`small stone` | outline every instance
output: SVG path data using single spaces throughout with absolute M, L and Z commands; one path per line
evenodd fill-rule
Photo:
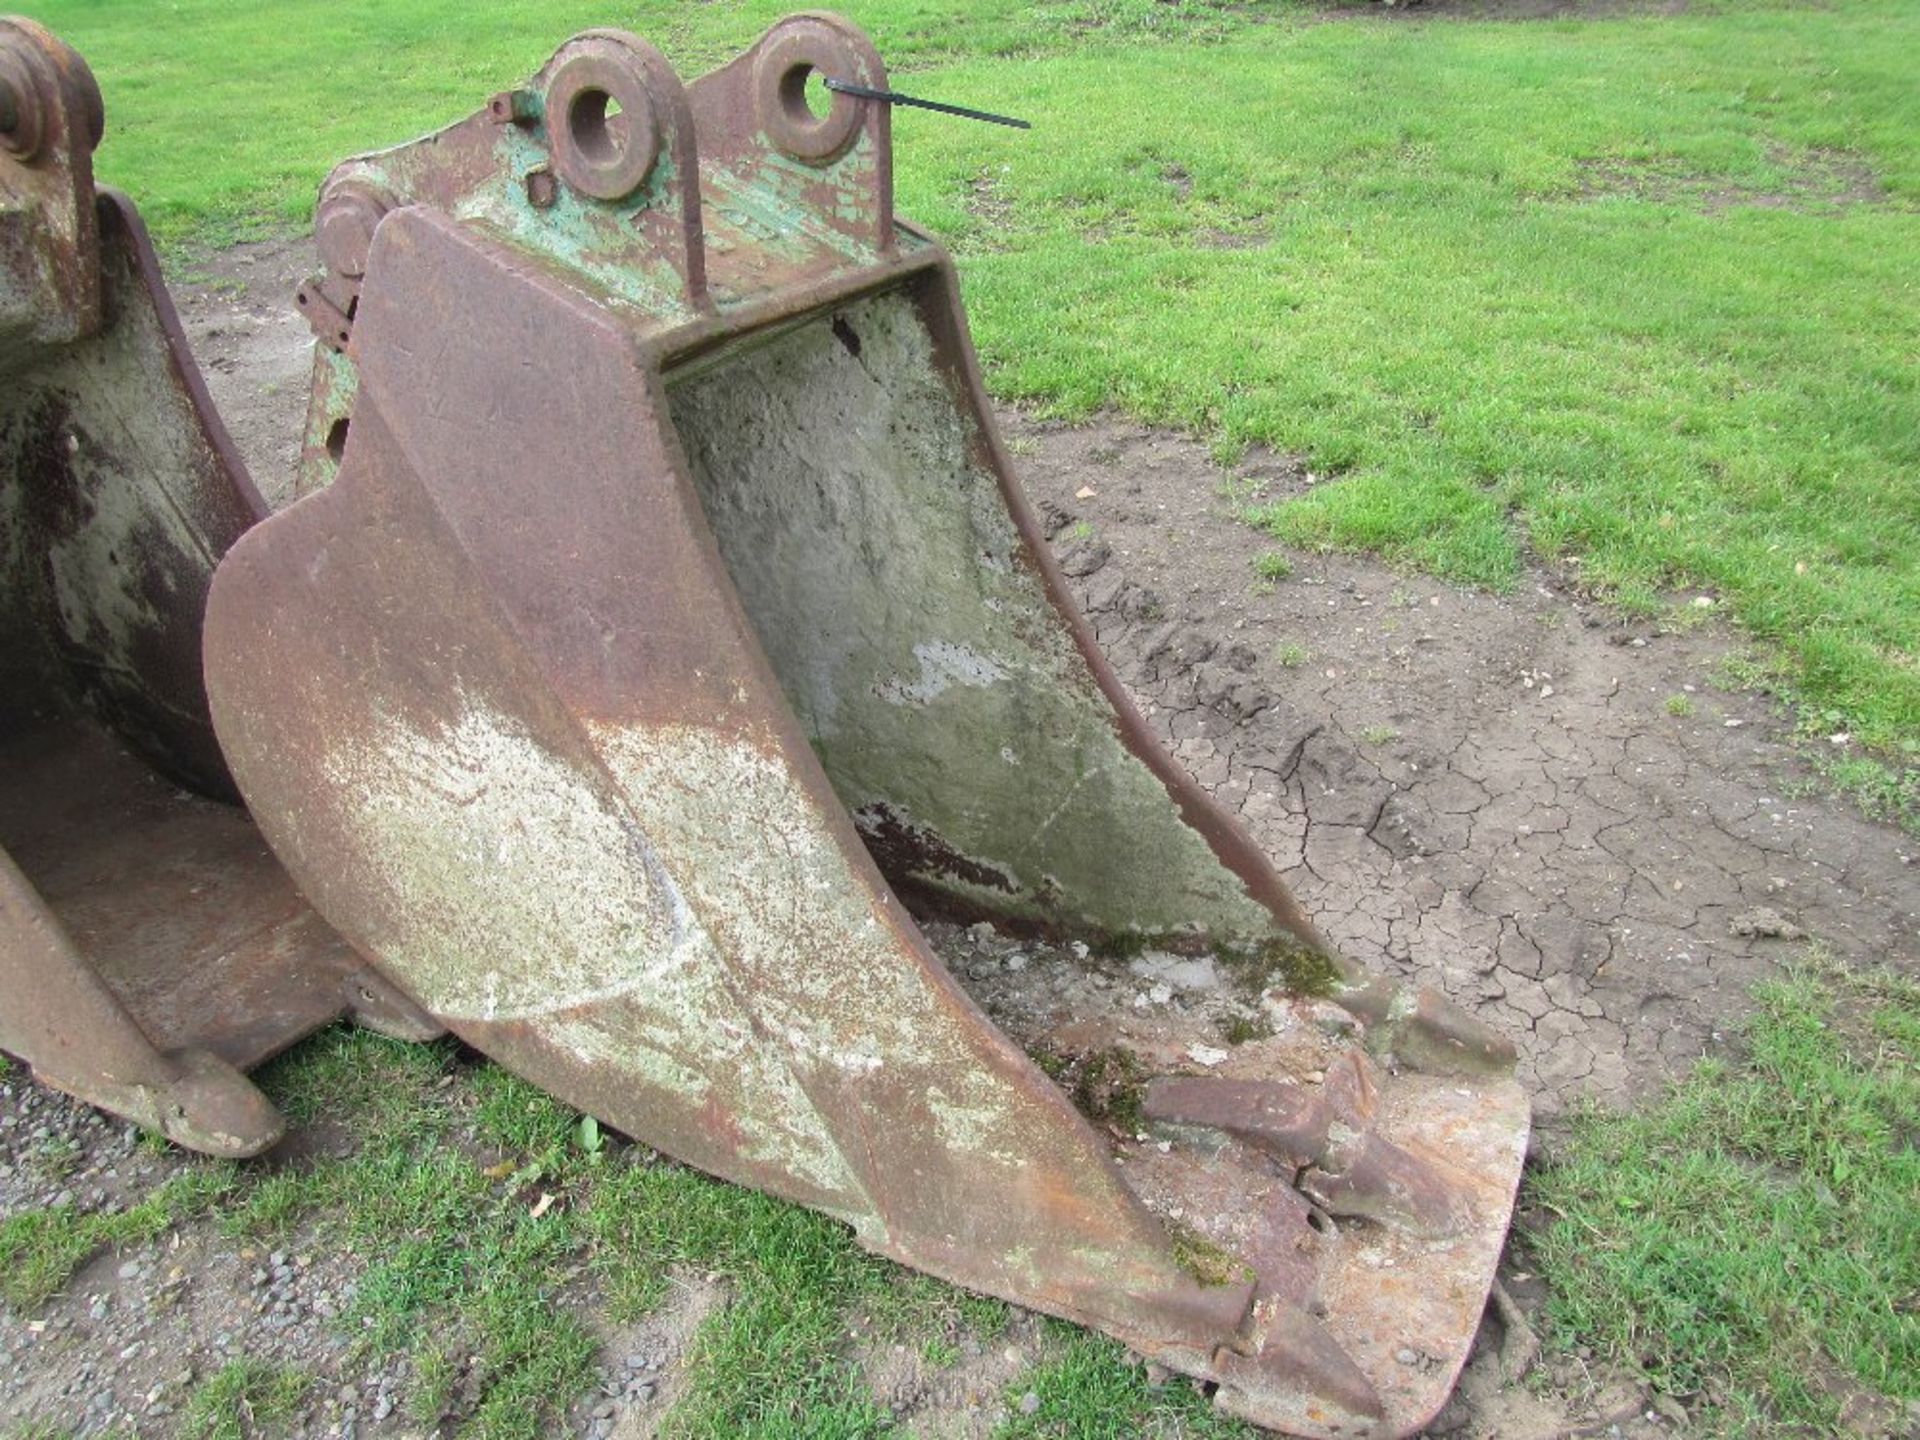
M 126 1280 L 137 1278 L 141 1271 L 141 1263 L 137 1260 L 130 1260 L 119 1265 L 117 1273 L 119 1278 Z
M 1396 1351 L 1395 1358 L 1398 1363 L 1407 1366 L 1411 1366 L 1417 1363 L 1419 1357 L 1412 1349 L 1403 1347 Z
M 1807 938 L 1807 932 L 1775 909 L 1763 906 L 1753 908 L 1733 916 L 1729 922 L 1729 934 L 1739 938 L 1776 938 L 1788 940 L 1799 940 Z
M 1035 1414 L 1041 1407 L 1041 1400 L 1037 1392 L 1030 1390 L 1021 1397 L 1018 1406 L 1021 1414 L 1028 1416 Z

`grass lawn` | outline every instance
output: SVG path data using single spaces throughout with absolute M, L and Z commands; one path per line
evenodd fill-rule
M 1695 5 L 1687 15 L 1514 23 L 1320 17 L 1306 7 L 1115 0 L 880 0 L 848 6 L 913 90 L 1032 118 L 1031 135 L 904 112 L 897 119 L 900 208 L 952 240 L 995 392 L 1074 416 L 1109 407 L 1208 436 L 1226 456 L 1253 442 L 1300 454 L 1335 483 L 1248 517 L 1291 544 L 1362 547 L 1463 582 L 1508 587 L 1535 556 L 1561 564 L 1625 607 L 1658 614 L 1708 592 L 1757 640 L 1746 673 L 1796 700 L 1834 775 L 1868 802 L 1920 825 L 1920 334 L 1920 0 Z M 356 1154 L 284 1172 L 202 1165 L 122 1216 L 25 1215 L 0 1225 L 0 1290 L 31 1308 L 89 1254 L 202 1213 L 249 1237 L 310 1225 L 375 1257 L 350 1320 L 367 1345 L 411 1352 L 425 1418 L 458 1353 L 486 1355 L 492 1380 L 471 1432 L 526 1435 L 588 1382 L 592 1336 L 548 1300 L 590 1286 L 621 1316 L 653 1307 L 674 1264 L 726 1276 L 733 1301 L 705 1322 L 679 1434 L 855 1436 L 887 1429 L 841 1344 L 852 1312 L 923 1348 L 996 1332 L 1005 1312 L 864 1257 L 832 1223 L 611 1145 L 519 1081 L 450 1051 L 330 1033 L 269 1072 L 295 1122 L 322 1109 L 365 1135 Z M 1531 1181 L 1556 1335 L 1635 1365 L 1736 1434 L 1830 1425 L 1858 1389 L 1920 1399 L 1914 1140 L 1920 1129 L 1920 1002 L 1909 988 L 1811 974 L 1767 995 L 1745 1061 L 1694 1078 L 1646 1115 L 1585 1120 L 1557 1164 Z M 43 0 L 33 10 L 89 56 L 107 98 L 101 176 L 133 192 L 173 255 L 307 222 L 314 190 L 333 160 L 451 120 L 531 71 L 572 30 L 616 20 L 659 42 L 689 75 L 739 49 L 786 5 L 432 0 Z M 1237 1435 L 1182 1386 L 1151 1390 L 1110 1343 L 1063 1330 L 1053 1361 L 1018 1382 L 1041 1406 L 1009 1420 L 1009 1436 Z M 221 1434 L 224 1414 L 296 1406 L 302 1377 L 244 1365 L 206 1382 L 192 1433 Z M 564 1199 L 537 1215 L 521 1199 L 535 1187 Z
M 1554 1290 L 1549 1309 L 1557 1333 L 1580 1336 L 1612 1358 L 1641 1367 L 1665 1394 L 1705 1397 L 1715 1430 L 1734 1435 L 1826 1433 L 1847 1414 L 1850 1433 L 1904 1433 L 1901 1408 L 1879 1397 L 1920 1400 L 1920 988 L 1895 978 L 1840 975 L 1815 966 L 1763 990 L 1742 1065 L 1705 1061 L 1688 1081 L 1642 1115 L 1588 1115 L 1563 1159 L 1530 1177 L 1527 1200 L 1553 1217 L 1532 1247 Z

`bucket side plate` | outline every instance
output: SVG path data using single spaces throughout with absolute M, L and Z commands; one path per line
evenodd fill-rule
M 219 571 L 208 621 L 208 671 L 217 727 L 242 788 L 276 850 L 324 914 L 450 1029 L 567 1100 L 703 1168 L 844 1217 L 871 1247 L 963 1283 L 1203 1355 L 1246 1309 L 1245 1287 L 1203 1288 L 1181 1269 L 1152 1217 L 1113 1172 L 1100 1141 L 1027 1058 L 987 1023 L 936 961 L 875 870 L 791 716 L 732 591 L 667 427 L 657 378 L 601 302 L 430 211 L 404 211 L 382 223 L 356 323 L 361 385 L 339 479 L 250 532 Z

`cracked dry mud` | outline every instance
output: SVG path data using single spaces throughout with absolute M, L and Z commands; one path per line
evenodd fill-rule
M 1848 962 L 1920 969 L 1920 844 L 1813 790 L 1781 718 L 1762 696 L 1716 690 L 1709 679 L 1736 642 L 1708 609 L 1679 633 L 1622 620 L 1581 598 L 1569 576 L 1536 572 L 1507 597 L 1459 590 L 1364 559 L 1292 552 L 1288 578 L 1260 584 L 1252 563 L 1272 546 L 1234 518 L 1230 494 L 1280 500 L 1312 483 L 1298 463 L 1261 452 L 1224 471 L 1195 442 L 1109 419 L 1075 428 L 1003 413 L 1016 465 L 1106 651 L 1163 741 L 1248 824 L 1322 930 L 1357 959 L 1436 986 L 1517 1038 L 1549 1145 L 1568 1105 L 1584 1097 L 1627 1103 L 1730 1041 L 1753 985 L 1801 950 L 1800 931 Z M 338 1325 L 364 1264 L 303 1232 L 249 1251 L 206 1220 L 87 1263 L 64 1293 L 31 1316 L 0 1310 L 0 1430 L 34 1420 L 96 1433 L 174 1434 L 186 1393 L 238 1353 L 301 1365 L 319 1380 L 291 1434 L 396 1436 L 431 1433 L 405 1414 L 406 1363 L 357 1358 Z M 270 501 L 289 498 L 307 385 L 308 335 L 289 298 L 313 262 L 303 243 L 225 251 L 176 293 L 215 399 Z M 70 1200 L 83 1208 L 124 1205 L 179 1168 L 176 1158 L 137 1149 L 127 1129 L 14 1074 L 0 1082 L 0 1215 Z M 1532 1391 L 1504 1381 L 1500 1323 L 1489 1318 L 1458 1392 L 1431 1434 L 1529 1440 L 1572 1434 L 1654 1436 L 1685 1425 L 1683 1412 L 1569 1356 L 1553 1359 Z M 610 1326 L 591 1292 L 561 1296 L 604 1340 L 597 1388 L 569 1413 L 570 1433 L 596 1437 L 651 1435 L 684 1381 L 686 1348 L 701 1316 L 726 1296 L 689 1274 L 662 1310 L 639 1327 Z M 863 1334 L 850 1342 L 870 1382 L 911 1434 L 987 1436 L 1007 1411 L 1006 1387 L 1050 1345 L 1027 1316 L 943 1370 Z M 1539 1292 L 1509 1264 L 1502 1272 L 1524 1306 Z M 1687 695 L 1692 714 L 1670 713 L 1672 695 Z
M 1116 422 L 1071 428 L 1008 416 L 1007 429 L 1027 484 L 1101 644 L 1161 738 L 1217 797 L 1238 811 L 1317 925 L 1353 958 L 1435 986 L 1516 1038 L 1538 1109 L 1549 1119 L 1579 1097 L 1626 1102 L 1720 1047 L 1750 1007 L 1750 988 L 1799 951 L 1789 937 L 1803 931 L 1849 963 L 1920 969 L 1920 843 L 1814 792 L 1781 718 L 1762 696 L 1717 690 L 1710 681 L 1735 642 L 1710 616 L 1677 630 L 1626 621 L 1580 598 L 1566 578 L 1535 570 L 1511 596 L 1464 591 L 1352 557 L 1291 553 L 1288 578 L 1260 585 L 1253 564 L 1272 545 L 1233 519 L 1225 491 L 1277 500 L 1310 484 L 1302 466 L 1262 453 L 1232 473 L 1213 467 L 1196 444 Z M 1686 696 L 1690 715 L 1668 710 L 1674 695 Z

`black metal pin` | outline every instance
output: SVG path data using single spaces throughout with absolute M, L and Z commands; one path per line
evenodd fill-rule
M 979 110 L 911 96 L 892 91 L 876 89 L 849 82 L 828 78 L 823 81 L 828 90 L 890 104 L 908 106 L 1019 129 L 1031 129 L 1030 123 L 1024 120 Z

